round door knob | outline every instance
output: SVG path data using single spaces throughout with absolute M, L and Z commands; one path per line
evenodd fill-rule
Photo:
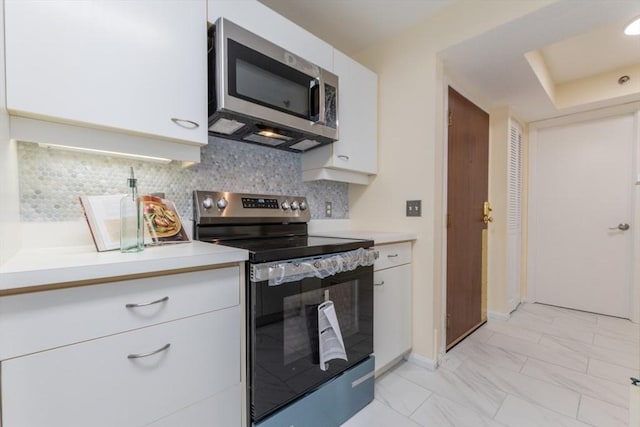
M 291 209 L 294 210 L 298 210 L 299 208 L 299 203 L 297 201 L 293 201 L 291 204 Z
M 227 207 L 228 203 L 228 202 L 225 198 L 221 198 L 216 202 L 216 206 L 220 209 L 224 209 Z
M 617 225 L 619 226 L 613 227 L 609 227 L 609 230 L 616 230 L 625 231 L 629 229 L 630 228 L 629 224 L 625 223 L 621 223 Z
M 205 209 L 210 209 L 213 205 L 213 201 L 211 197 L 207 197 L 203 199 L 202 204 Z
M 307 203 L 305 201 L 301 201 L 299 205 L 300 210 L 303 211 L 307 209 L 308 207 Z
M 283 210 L 287 210 L 291 207 L 290 206 L 289 202 L 285 200 L 286 201 L 282 202 L 281 207 Z

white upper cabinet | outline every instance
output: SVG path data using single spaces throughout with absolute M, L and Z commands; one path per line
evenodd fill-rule
M 207 144 L 206 0 L 181 1 L 177 0 L 158 1 L 148 0 L 126 1 L 85 0 L 77 1 L 41 1 L 5 0 L 5 9 L 7 108 L 12 115 L 86 127 L 123 132 L 127 134 L 197 145 Z
M 308 152 L 303 154 L 303 176 L 306 181 L 311 180 L 326 179 L 361 184 L 368 184 L 368 176 L 377 174 L 377 75 L 373 72 L 334 48 L 334 65 L 333 72 L 339 76 L 339 105 L 338 109 L 339 125 L 339 140 L 332 144 Z
M 277 13 L 263 4 L 256 1 L 220 0 L 209 0 L 208 7 L 208 19 L 212 24 L 221 16 L 271 42 L 329 71 L 333 69 L 333 47 Z

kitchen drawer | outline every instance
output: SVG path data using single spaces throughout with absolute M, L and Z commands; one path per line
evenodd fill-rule
M 376 246 L 375 249 L 379 251 L 379 256 L 374 265 L 374 270 L 379 270 L 410 263 L 411 261 L 411 242 L 402 242 L 398 243 Z
M 237 306 L 222 310 L 30 355 L 2 362 L 2 425 L 7 427 L 30 426 L 65 427 L 141 427 L 240 383 L 241 309 Z M 169 344 L 169 348 L 146 357 L 129 359 L 128 355 L 149 353 L 162 348 Z
M 242 418 L 241 395 L 242 391 L 240 383 L 215 395 L 150 424 L 144 427 L 240 427 L 242 424 Z
M 239 267 L 224 268 L 121 281 L 89 286 L 10 296 L 0 298 L 0 360 L 66 345 L 228 307 L 239 304 Z M 127 307 L 127 304 L 141 304 L 136 307 Z

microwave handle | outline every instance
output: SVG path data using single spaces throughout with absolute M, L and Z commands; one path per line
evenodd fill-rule
M 321 76 L 312 80 L 310 86 L 310 104 L 313 109 L 310 119 L 312 124 L 325 125 L 325 112 L 326 108 L 325 103 L 325 87 Z M 317 100 L 317 110 L 315 105 L 313 105 L 314 100 Z

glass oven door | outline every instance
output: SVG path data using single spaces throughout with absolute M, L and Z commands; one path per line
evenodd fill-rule
M 373 351 L 373 266 L 361 266 L 351 271 L 339 273 L 325 278 L 308 277 L 286 283 L 275 285 L 267 280 L 252 282 L 247 294 L 248 306 L 249 397 L 252 419 L 256 421 L 313 389 L 348 368 L 367 358 Z M 346 361 L 340 358 L 330 359 L 323 371 L 320 360 L 318 317 L 324 306 L 318 307 L 326 301 L 332 301 L 346 353 Z

